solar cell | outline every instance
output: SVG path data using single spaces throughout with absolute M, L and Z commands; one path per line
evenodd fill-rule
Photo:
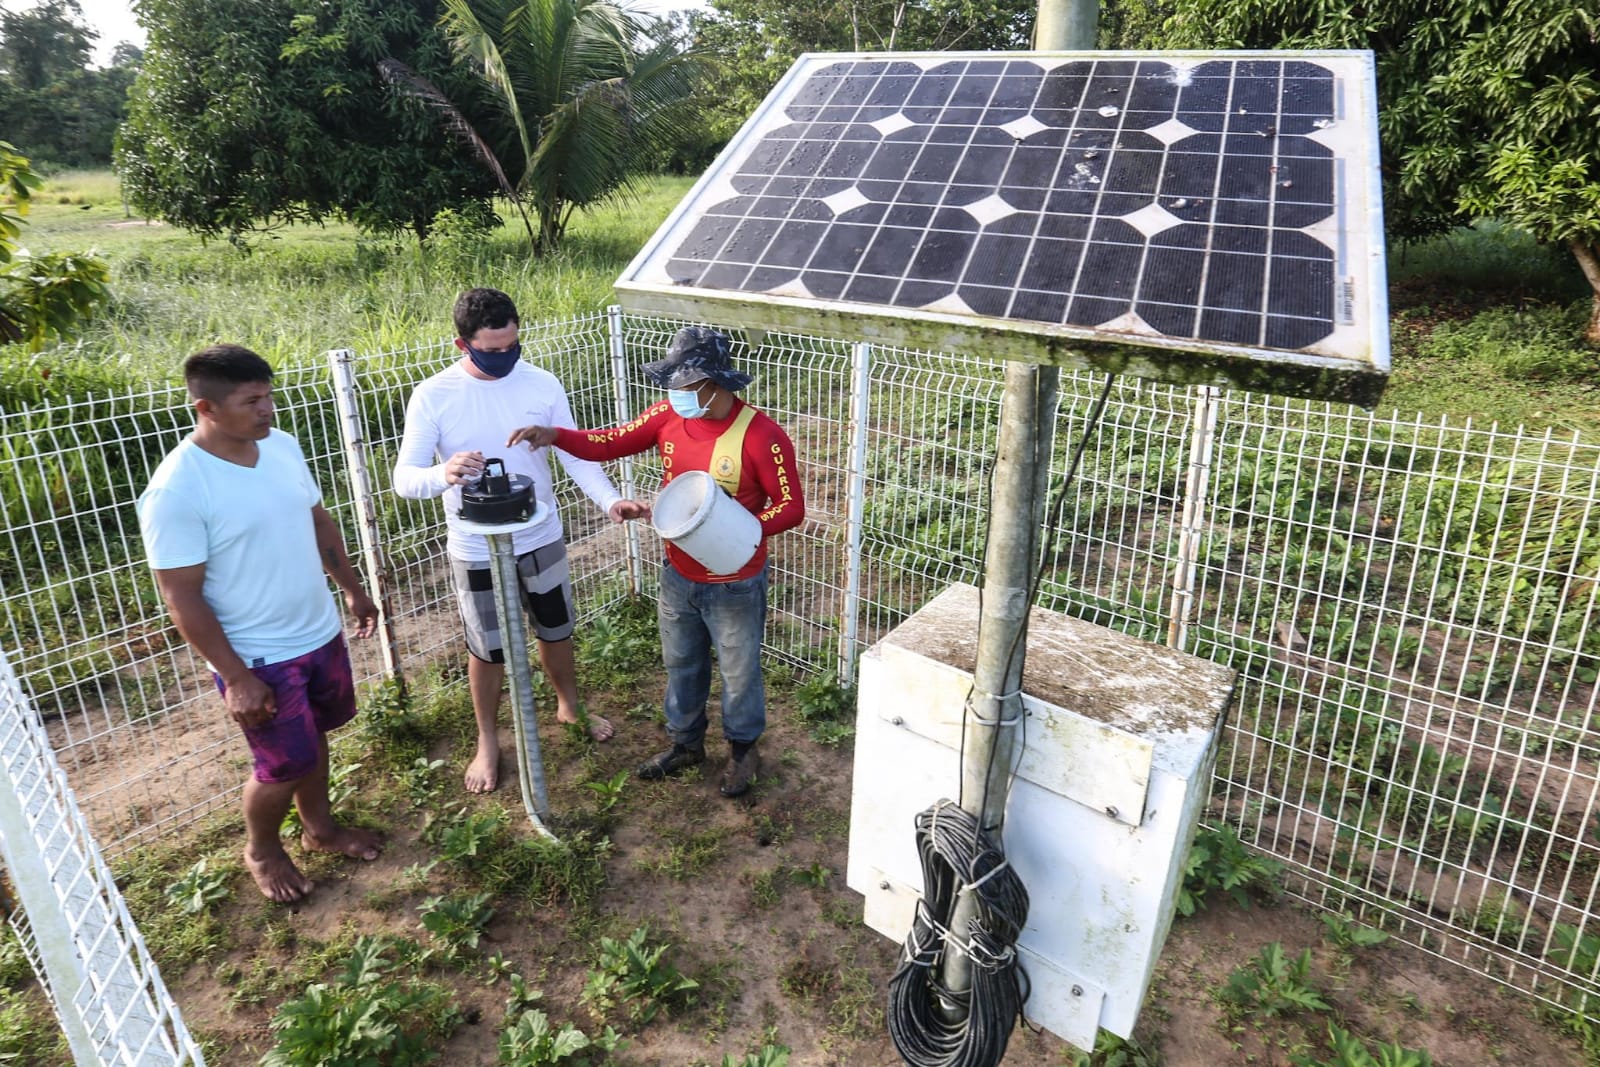
M 809 55 L 801 58 L 616 284 L 624 306 L 739 326 L 834 330 L 921 347 L 978 347 L 1008 358 L 1096 365 L 1178 381 L 1215 382 L 1373 403 L 1389 369 L 1371 56 L 1358 52 L 1264 53 L 956 53 Z

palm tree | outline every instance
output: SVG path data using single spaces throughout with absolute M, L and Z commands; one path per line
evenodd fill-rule
M 703 61 L 671 39 L 663 24 L 645 20 L 612 0 L 446 0 L 442 23 L 461 61 L 472 64 L 490 90 L 489 101 L 458 106 L 401 64 L 391 62 L 385 73 L 392 85 L 432 103 L 493 173 L 521 212 L 530 205 L 538 219 L 537 235 L 529 231 L 536 255 L 557 247 L 574 210 L 636 192 L 635 181 L 658 147 L 689 134 L 696 118 L 690 101 Z

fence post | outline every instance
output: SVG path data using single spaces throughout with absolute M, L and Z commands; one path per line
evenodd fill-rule
M 1205 506 L 1213 455 L 1220 389 L 1213 386 L 1199 386 L 1194 388 L 1194 403 L 1190 424 L 1189 461 L 1185 482 L 1184 498 L 1169 614 L 1168 645 L 1184 651 L 1186 645 L 1189 616 L 1193 608 L 1196 564 L 1206 519 Z
M 357 520 L 357 531 L 369 594 L 380 609 L 379 640 L 385 676 L 404 689 L 405 680 L 401 669 L 386 556 L 383 552 L 366 454 L 366 438 L 356 398 L 355 353 L 350 349 L 335 349 L 328 352 L 334 382 L 340 432 L 346 454 L 348 479 Z
M 629 396 L 623 318 L 623 310 L 620 305 L 610 305 L 607 309 L 608 331 L 617 424 L 627 423 L 633 415 Z M 628 579 L 631 593 L 638 596 L 643 586 L 642 553 L 637 525 L 633 522 L 623 523 L 625 533 L 628 565 Z M 634 457 L 625 457 L 620 462 L 621 482 L 620 491 L 625 498 L 635 498 Z
M 852 346 L 851 367 L 850 444 L 848 484 L 846 584 L 842 609 L 837 676 L 842 687 L 854 686 L 859 634 L 867 434 L 870 411 L 870 380 L 872 345 L 859 341 Z

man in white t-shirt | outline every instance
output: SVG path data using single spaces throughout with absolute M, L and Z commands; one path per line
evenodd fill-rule
M 461 294 L 452 310 L 462 359 L 419 384 L 408 402 L 404 432 L 392 480 L 397 494 L 412 499 L 443 496 L 448 531 L 447 546 L 469 653 L 468 676 L 478 734 L 476 752 L 463 778 L 468 791 L 481 794 L 495 789 L 499 780 L 498 710 L 504 675 L 504 653 L 496 615 L 488 545 L 482 536 L 460 530 L 461 486 L 477 483 L 487 458 L 502 458 L 507 473 L 531 477 L 535 499 L 554 505 L 548 451 L 506 447 L 511 431 L 531 423 L 572 427 L 574 423 L 565 389 L 555 375 L 520 360 L 519 317 L 511 298 L 498 290 L 477 287 Z M 557 696 L 558 721 L 584 724 L 595 741 L 609 740 L 614 729 L 606 719 L 586 714 L 579 703 L 571 638 L 575 617 L 562 525 L 553 505 L 544 520 L 513 535 L 524 604 L 533 623 L 542 667 Z M 565 469 L 585 494 L 616 522 L 648 517 L 650 509 L 641 502 L 622 498 L 598 464 L 558 453 Z
M 321 502 L 321 494 L 295 437 L 273 428 L 272 369 L 259 355 L 239 345 L 217 345 L 190 356 L 183 369 L 197 417 L 194 432 L 163 459 L 137 504 L 149 564 L 178 631 L 210 664 L 227 710 L 244 731 L 255 765 L 242 799 L 247 833 L 244 863 L 263 894 L 278 903 L 300 900 L 314 887 L 283 849 L 280 829 L 291 802 L 301 815 L 303 847 L 373 861 L 381 852 L 378 834 L 340 825 L 329 810 L 327 733 L 352 719 L 357 711 L 349 657 L 323 571 L 335 580 L 363 638 L 373 633 L 379 613 L 349 562 L 340 530 Z

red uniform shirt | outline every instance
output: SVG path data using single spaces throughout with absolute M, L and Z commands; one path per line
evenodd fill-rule
M 744 579 L 759 573 L 767 558 L 767 537 L 798 526 L 804 519 L 804 500 L 791 439 L 772 419 L 757 410 L 743 438 L 741 473 L 735 499 L 758 518 L 763 536 L 750 561 L 733 575 L 716 575 L 674 545 L 667 544 L 668 559 L 678 572 L 694 582 L 723 583 Z M 736 397 L 732 408 L 724 419 L 703 418 L 686 420 L 676 414 L 664 399 L 632 421 L 619 427 L 594 430 L 558 429 L 556 446 L 579 458 L 594 460 L 616 459 L 658 447 L 663 460 L 663 485 L 685 471 L 709 471 L 715 442 L 747 405 Z

